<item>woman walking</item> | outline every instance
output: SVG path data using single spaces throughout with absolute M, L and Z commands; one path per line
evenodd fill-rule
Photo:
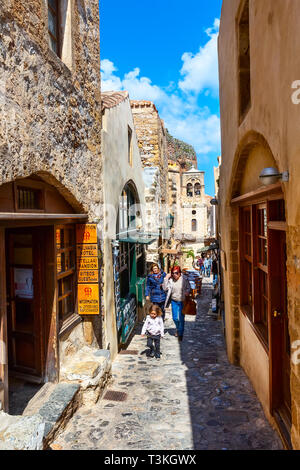
M 166 275 L 163 285 L 164 290 L 168 292 L 165 305 L 167 305 L 171 299 L 172 314 L 173 320 L 175 324 L 176 328 L 176 335 L 179 341 L 182 341 L 184 332 L 184 328 L 185 318 L 182 312 L 185 297 L 189 295 L 191 288 L 189 282 L 186 278 L 182 276 L 181 269 L 179 266 L 172 267 L 171 274 Z
M 151 267 L 149 275 L 147 276 L 146 289 L 146 299 L 151 301 L 153 305 L 154 304 L 159 306 L 162 311 L 162 315 L 163 321 L 165 318 L 165 306 L 166 294 L 163 288 L 163 283 L 166 276 L 166 273 L 159 268 L 158 264 L 154 263 Z

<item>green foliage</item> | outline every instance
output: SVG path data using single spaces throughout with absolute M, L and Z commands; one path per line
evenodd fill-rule
M 188 258 L 192 257 L 194 261 L 195 257 L 195 254 L 193 250 L 189 250 L 187 253 L 187 258 Z
M 184 159 L 189 160 L 196 160 L 196 153 L 193 147 L 193 146 L 190 145 L 180 140 L 175 138 L 169 134 L 168 130 L 166 128 L 166 134 L 168 146 L 169 153 L 168 157 L 172 160 Z M 187 167 L 191 168 L 191 163 L 187 162 Z

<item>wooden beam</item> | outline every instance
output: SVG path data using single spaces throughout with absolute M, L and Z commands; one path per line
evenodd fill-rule
M 231 205 L 242 205 L 254 200 L 263 201 L 274 199 L 276 199 L 276 196 L 281 196 L 283 199 L 282 185 L 280 182 L 269 186 L 265 186 L 235 198 L 231 199 Z
M 285 231 L 287 231 L 287 223 L 283 221 L 272 221 L 268 222 L 268 228 L 272 230 Z
M 64 222 L 67 219 L 73 220 L 75 221 L 80 220 L 84 220 L 88 218 L 87 214 L 60 214 L 38 213 L 23 213 L 25 212 L 19 213 L 8 213 L 0 212 L 0 220 L 7 221 L 11 221 L 36 220 L 40 221 L 41 220 L 60 220 Z

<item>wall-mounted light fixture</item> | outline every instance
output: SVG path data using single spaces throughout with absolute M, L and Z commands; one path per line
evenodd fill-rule
M 281 173 L 275 168 L 271 167 L 270 167 L 263 169 L 259 177 L 262 183 L 266 186 L 271 185 L 276 183 L 280 180 L 283 182 L 288 182 L 289 180 L 289 173 L 288 171 Z
M 175 219 L 173 214 L 169 213 L 166 218 L 166 222 L 167 226 L 168 229 L 172 229 L 172 228 L 174 224 L 174 219 Z
M 214 198 L 210 200 L 210 204 L 214 206 L 218 205 L 219 203 L 217 199 L 215 198 Z

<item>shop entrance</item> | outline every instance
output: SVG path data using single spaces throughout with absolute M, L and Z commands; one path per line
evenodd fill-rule
M 11 375 L 24 376 L 38 382 L 42 382 L 43 370 L 43 345 L 42 298 L 41 296 L 43 279 L 42 250 L 40 229 L 26 229 L 8 230 L 6 238 L 7 254 L 7 307 L 8 329 L 8 345 L 9 371 Z
M 32 228 L 6 229 L 6 268 L 7 302 L 8 371 L 9 379 L 9 413 L 14 414 L 22 414 L 28 402 L 37 392 L 44 382 L 45 360 L 45 323 L 46 319 L 45 300 L 45 271 L 44 262 L 45 256 L 43 244 L 46 228 L 41 226 Z

